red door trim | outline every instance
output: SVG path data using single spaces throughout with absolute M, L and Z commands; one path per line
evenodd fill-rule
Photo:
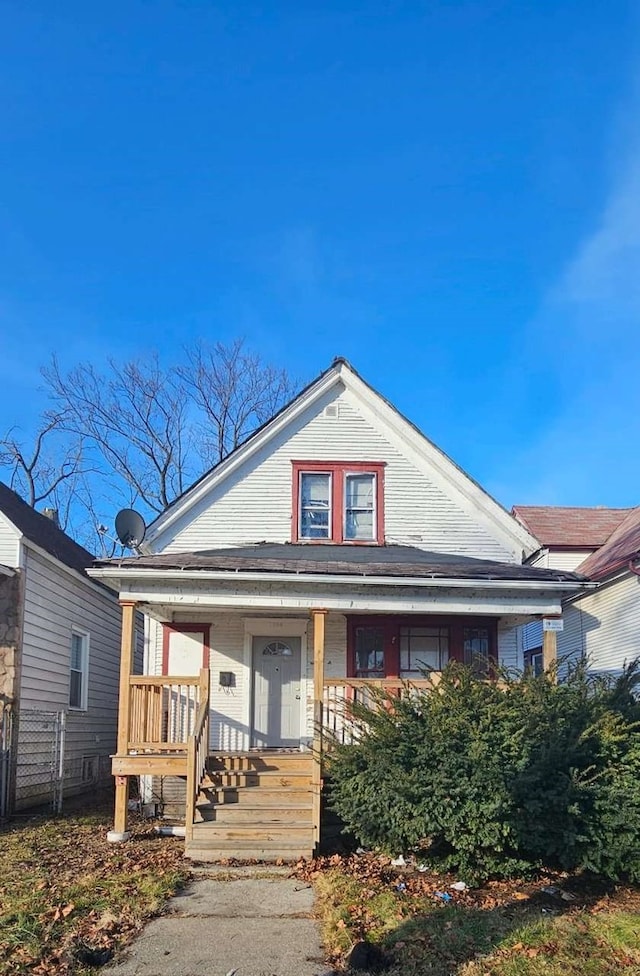
M 210 633 L 211 625 L 208 623 L 164 624 L 163 625 L 162 662 L 162 674 L 167 676 L 168 672 L 169 642 L 171 633 L 203 633 L 203 658 L 201 667 L 205 669 L 210 667 Z

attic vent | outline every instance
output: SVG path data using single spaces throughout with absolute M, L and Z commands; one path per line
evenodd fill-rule
M 325 418 L 336 419 L 339 417 L 339 409 L 338 404 L 330 404 L 325 407 L 324 414 Z

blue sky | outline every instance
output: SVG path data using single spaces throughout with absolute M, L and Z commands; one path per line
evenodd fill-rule
M 640 126 L 638 17 L 632 5 L 601 0 L 516 2 L 207 2 L 203 1 L 0 2 L 0 433 L 16 422 L 28 430 L 43 403 L 38 369 L 55 350 L 64 364 L 132 358 L 154 348 L 169 362 L 174 348 L 195 337 L 228 340 L 241 335 L 261 354 L 307 381 L 341 354 L 503 503 L 640 504 Z

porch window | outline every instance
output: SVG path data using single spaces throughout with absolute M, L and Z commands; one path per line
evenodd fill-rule
M 71 635 L 70 678 L 69 707 L 76 709 L 87 709 L 88 662 L 88 645 L 89 635 L 75 630 Z
M 375 678 L 384 677 L 385 671 L 384 639 L 385 633 L 383 627 L 375 626 L 361 626 L 355 628 L 355 650 L 356 676 L 362 678 Z
M 449 627 L 422 627 L 402 626 L 400 630 L 400 674 L 404 677 L 412 676 L 417 677 L 422 677 L 422 672 L 431 670 L 442 671 L 449 660 Z
M 331 514 L 331 495 L 332 477 L 330 473 L 314 473 L 306 472 L 301 474 L 300 481 L 300 537 L 304 539 L 329 539 L 332 521 Z
M 471 667 L 477 674 L 486 674 L 488 667 L 490 651 L 490 630 L 486 627 L 474 627 L 472 628 L 464 628 L 463 639 L 464 664 Z
M 345 540 L 373 540 L 375 536 L 375 484 L 376 476 L 371 473 L 363 474 L 345 474 L 344 535 Z

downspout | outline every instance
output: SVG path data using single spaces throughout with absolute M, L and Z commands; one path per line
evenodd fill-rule
M 640 577 L 640 566 L 634 565 L 636 560 L 640 559 L 640 552 L 638 552 L 629 560 L 628 567 L 629 571 L 636 575 Z

